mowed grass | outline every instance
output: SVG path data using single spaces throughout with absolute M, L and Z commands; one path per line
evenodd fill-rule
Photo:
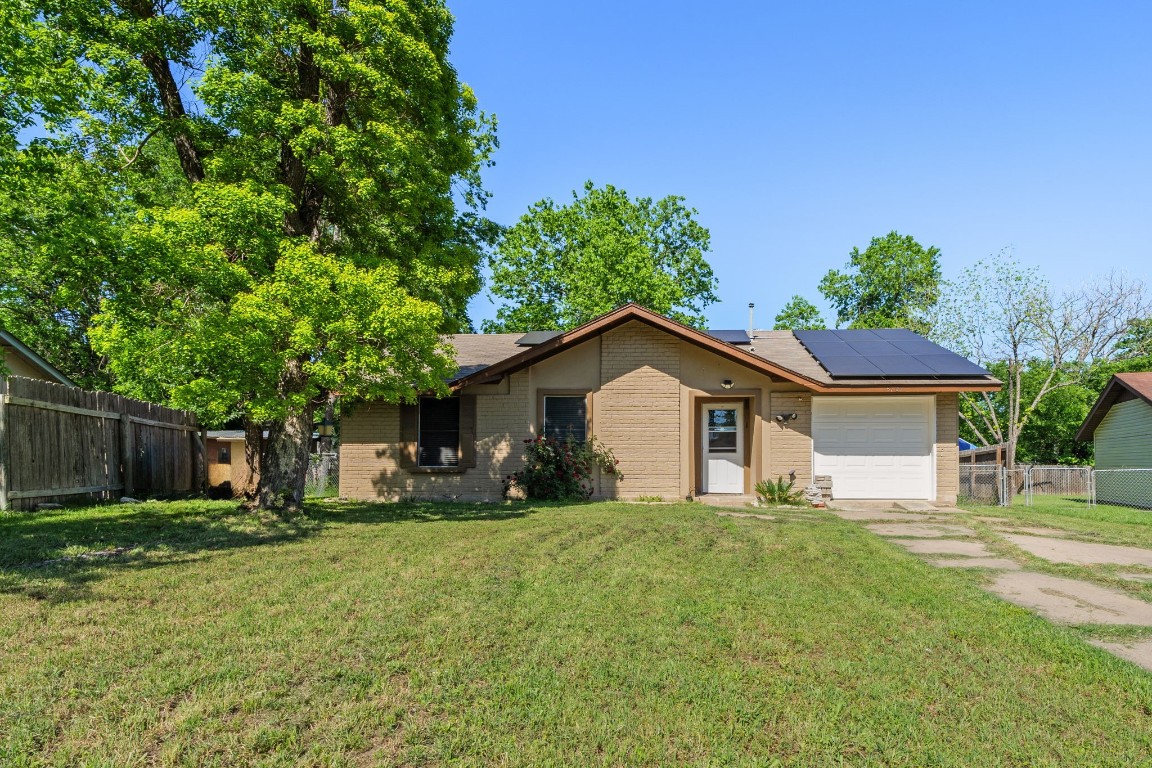
M 1006 507 L 960 502 L 961 508 L 979 515 L 1009 519 L 1021 525 L 1059 528 L 1102 543 L 1147 547 L 1152 548 L 1152 510 L 1105 504 L 1089 506 L 1083 498 L 1034 494 L 1032 506 L 1026 506 L 1023 496 L 1014 497 L 1011 506 Z
M 720 517 L 705 505 L 362 505 L 325 502 L 292 520 L 253 517 L 221 503 L 152 504 L 0 516 L 0 765 L 27 765 L 476 765 L 1140 765 L 1152 756 L 1152 676 L 982 591 L 963 575 L 933 568 L 852 524 L 826 515 L 769 521 Z M 76 558 L 97 549 L 122 552 L 112 557 Z

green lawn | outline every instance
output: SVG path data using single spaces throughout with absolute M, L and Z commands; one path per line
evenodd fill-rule
M 324 502 L 296 520 L 255 519 L 224 503 L 172 503 L 0 516 L 0 765 L 7 765 L 766 765 L 1138 765 L 1152 756 L 1152 676 L 1083 643 L 1072 630 L 1056 628 L 979 590 L 969 575 L 935 569 L 852 524 L 818 513 L 772 521 L 718 517 L 702 504 L 531 506 L 355 505 Z M 113 558 L 76 558 L 84 552 L 118 549 Z
M 1015 497 L 1010 508 L 960 502 L 961 508 L 986 516 L 1007 518 L 1018 522 L 1022 525 L 1035 525 L 1060 528 L 1082 534 L 1099 542 L 1152 548 L 1152 510 L 1104 504 L 1089 506 L 1083 498 L 1035 494 L 1032 506 L 1025 506 L 1023 497 Z

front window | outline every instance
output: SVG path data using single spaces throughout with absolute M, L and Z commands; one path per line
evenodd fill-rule
M 418 464 L 422 467 L 458 467 L 460 462 L 460 400 L 456 398 L 441 399 L 429 398 L 421 398 L 419 402 L 419 459 Z
M 736 409 L 708 409 L 708 450 L 712 453 L 737 453 L 737 422 Z
M 583 444 L 587 439 L 587 402 L 583 395 L 577 396 L 544 396 L 544 436 L 562 441 L 572 440 Z

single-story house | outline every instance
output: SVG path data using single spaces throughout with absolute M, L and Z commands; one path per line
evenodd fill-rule
M 1107 384 L 1076 435 L 1078 440 L 1094 440 L 1096 498 L 1098 502 L 1152 507 L 1152 372 L 1116 373 Z M 1114 472 L 1133 469 L 1149 470 L 1145 472 Z
M 443 498 L 494 500 L 503 497 L 505 477 L 523 465 L 523 441 L 539 434 L 598 439 L 617 456 L 624 479 L 599 478 L 595 498 L 661 497 L 668 499 L 726 494 L 750 496 L 761 478 L 794 477 L 799 488 L 821 475 L 831 476 L 834 499 L 919 499 L 954 504 L 958 487 L 958 392 L 998 390 L 1000 383 L 978 366 L 906 330 L 788 331 L 699 331 L 631 303 L 571 331 L 451 336 L 459 367 L 448 398 L 422 397 L 412 404 L 360 403 L 341 419 L 340 495 L 352 499 Z
M 6 368 L 10 375 L 29 378 L 72 386 L 76 386 L 70 379 L 43 358 L 35 353 L 12 334 L 0 328 L 0 370 Z

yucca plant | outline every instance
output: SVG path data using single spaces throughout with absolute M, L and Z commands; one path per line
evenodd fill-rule
M 766 479 L 759 482 L 754 486 L 758 500 L 762 503 L 771 504 L 801 504 L 803 500 L 803 491 L 793 491 L 795 480 L 785 481 L 779 476 L 776 481 Z

